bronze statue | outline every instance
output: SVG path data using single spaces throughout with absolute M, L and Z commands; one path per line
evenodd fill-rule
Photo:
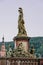
M 18 8 L 20 9 L 17 11 L 19 11 L 19 15 L 18 24 L 18 35 L 27 35 L 24 24 L 23 16 L 23 12 L 22 8 Z

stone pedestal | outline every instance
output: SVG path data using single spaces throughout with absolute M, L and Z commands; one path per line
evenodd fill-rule
M 15 49 L 22 43 L 24 50 L 25 51 L 27 52 L 29 49 L 30 44 L 29 43 L 30 38 L 28 37 L 23 36 L 19 37 L 21 36 L 16 36 L 15 38 L 14 36 L 14 40 L 13 38 L 15 45 Z

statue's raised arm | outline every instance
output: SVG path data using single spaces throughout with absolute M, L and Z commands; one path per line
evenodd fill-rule
M 26 36 L 27 36 L 27 35 L 24 24 L 23 16 L 23 12 L 22 8 L 19 8 L 18 12 L 19 10 L 19 14 L 18 23 L 18 36 L 24 36 L 22 35 Z

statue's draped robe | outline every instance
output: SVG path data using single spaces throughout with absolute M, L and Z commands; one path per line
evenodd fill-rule
M 18 25 L 18 34 L 22 34 L 27 35 L 24 24 L 23 16 L 23 12 L 20 10 L 19 9 L 19 14 Z

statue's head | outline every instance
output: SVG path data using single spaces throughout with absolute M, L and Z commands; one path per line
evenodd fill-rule
M 23 11 L 21 7 L 19 7 L 19 11 L 18 9 L 19 13 L 23 13 Z

